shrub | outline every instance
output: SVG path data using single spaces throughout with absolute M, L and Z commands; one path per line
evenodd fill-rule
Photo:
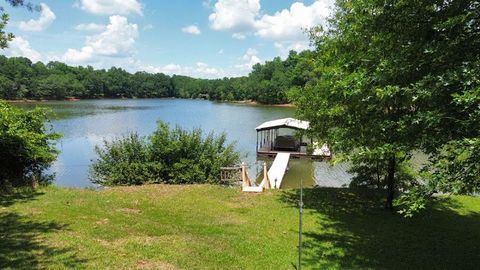
M 219 183 L 220 167 L 229 166 L 239 162 L 239 154 L 235 150 L 233 144 L 226 144 L 226 134 L 216 136 L 212 133 L 205 136 L 199 128 L 189 132 L 178 127 L 172 129 L 165 123 L 159 121 L 157 130 L 149 137 L 141 137 L 135 132 L 109 142 L 105 141 L 103 147 L 96 147 L 98 158 L 91 166 L 90 179 L 95 183 L 108 186 L 119 185 L 137 185 L 147 183 L 189 184 L 198 183 Z
M 59 134 L 51 132 L 51 128 L 47 125 L 49 120 L 45 110 L 38 109 L 27 111 L 14 107 L 4 101 L 0 101 L 0 188 L 5 188 L 9 186 L 22 186 L 31 184 L 34 176 L 40 175 L 44 170 L 48 168 L 57 157 L 58 151 L 54 146 L 55 141 L 60 138 Z
M 97 146 L 95 149 L 99 157 L 97 161 L 91 166 L 91 180 L 95 183 L 110 185 L 137 185 L 149 182 L 161 182 L 160 176 L 162 163 L 149 162 L 150 153 L 145 139 L 134 132 L 123 137 L 112 141 L 113 142 L 104 141 L 103 149 Z

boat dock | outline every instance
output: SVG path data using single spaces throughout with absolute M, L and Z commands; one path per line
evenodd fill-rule
M 308 121 L 304 121 L 292 118 L 284 118 L 265 122 L 256 127 L 257 135 L 256 148 L 257 156 L 263 155 L 275 158 L 268 172 L 266 163 L 264 163 L 263 176 L 262 182 L 258 185 L 248 177 L 246 166 L 242 164 L 242 190 L 246 192 L 263 192 L 264 189 L 277 189 L 281 188 L 282 182 L 287 171 L 290 158 L 308 157 L 315 158 L 329 158 L 331 155 L 330 150 L 327 144 L 322 145 L 307 136 L 310 124 Z
M 256 127 L 257 137 L 256 148 L 257 156 L 261 156 L 276 157 L 276 154 L 285 152 L 290 153 L 290 157 L 295 158 L 329 158 L 331 154 L 327 144 L 320 144 L 312 138 L 310 138 L 307 134 L 310 124 L 308 121 L 304 121 L 292 118 L 284 118 L 265 122 Z

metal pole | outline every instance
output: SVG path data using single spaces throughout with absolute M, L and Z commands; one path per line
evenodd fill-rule
M 299 236 L 298 255 L 298 267 L 297 269 L 301 270 L 301 266 L 302 248 L 302 235 L 303 209 L 303 182 L 301 178 L 300 183 L 300 191 L 299 210 Z

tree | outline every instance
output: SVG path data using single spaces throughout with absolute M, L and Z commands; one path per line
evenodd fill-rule
M 6 33 L 4 30 L 9 20 L 9 15 L 4 12 L 4 8 L 0 5 L 0 49 L 3 49 L 8 47 L 8 42 L 10 42 L 15 37 L 13 33 Z M 32 11 L 34 10 L 39 11 L 41 10 L 41 7 L 37 5 L 33 5 L 32 3 L 22 0 L 6 0 L 7 3 L 14 7 L 25 7 L 27 10 Z
M 3 99 L 10 98 L 12 91 L 14 84 L 13 86 L 13 82 L 4 76 L 2 75 L 0 75 L 0 99 Z
M 3 188 L 10 186 L 20 186 L 29 184 L 34 176 L 47 169 L 56 158 L 58 152 L 53 145 L 56 140 L 59 139 L 59 134 L 51 132 L 48 127 L 48 119 L 45 111 L 40 109 L 36 109 L 32 111 L 26 111 L 13 107 L 4 101 L 0 101 L 0 187 Z
M 64 99 L 68 97 L 78 96 L 82 96 L 84 91 L 84 86 L 71 74 L 64 75 L 58 74 L 52 74 L 38 82 L 38 88 L 42 96 L 53 99 Z
M 336 12 L 327 31 L 317 28 L 312 31 L 313 40 L 317 47 L 316 69 L 320 76 L 303 90 L 297 90 L 292 94 L 299 108 L 299 114 L 310 121 L 315 134 L 329 142 L 335 152 L 346 158 L 371 167 L 380 164 L 381 187 L 387 189 L 386 208 L 393 208 L 393 200 L 396 192 L 412 190 L 423 185 L 411 177 L 401 178 L 402 169 L 409 168 L 408 164 L 413 151 L 420 150 L 434 157 L 439 155 L 443 145 L 453 140 L 474 139 L 480 136 L 480 123 L 478 102 L 480 82 L 480 1 L 449 1 L 438 0 L 426 1 L 384 1 L 366 0 L 354 1 L 338 0 Z
M 301 88 L 315 77 L 312 57 L 313 53 L 309 51 L 298 53 L 292 51 L 287 59 L 283 60 L 278 57 L 263 64 L 257 64 L 248 76 L 233 78 L 211 79 L 201 79 L 175 75 L 171 77 L 162 73 L 152 74 L 145 72 L 137 72 L 132 74 L 120 68 L 113 67 L 108 70 L 95 70 L 92 66 L 82 67 L 75 67 L 56 61 L 45 64 L 41 62 L 33 63 L 26 57 L 10 57 L 0 56 L 0 74 L 14 84 L 3 96 L 7 99 L 62 99 L 70 97 L 83 98 L 130 98 L 134 97 L 145 98 L 179 97 L 184 98 L 207 98 L 213 100 L 242 100 L 249 99 L 268 104 L 288 103 L 287 92 L 292 88 Z

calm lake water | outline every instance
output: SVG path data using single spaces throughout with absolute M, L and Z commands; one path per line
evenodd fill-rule
M 132 99 L 128 100 L 86 100 L 73 102 L 65 101 L 57 101 L 21 104 L 15 104 L 29 109 L 36 106 L 49 107 L 55 114 L 55 120 L 51 122 L 55 131 L 64 134 L 57 147 L 62 151 L 50 170 L 56 174 L 56 185 L 70 187 L 86 187 L 94 185 L 88 179 L 89 166 L 96 157 L 94 149 L 96 145 L 101 145 L 104 140 L 109 140 L 131 131 L 135 131 L 142 135 L 149 135 L 155 130 L 157 121 L 162 120 L 172 125 L 178 125 L 185 129 L 200 128 L 207 132 L 212 131 L 216 133 L 226 132 L 229 142 L 236 142 L 236 147 L 242 154 L 242 160 L 248 164 L 250 177 L 260 174 L 263 162 L 272 163 L 272 159 L 257 160 L 255 151 L 256 137 L 255 127 L 266 121 L 294 116 L 294 109 L 290 108 L 220 103 L 202 100 L 162 99 Z M 348 183 L 350 176 L 346 171 L 345 165 L 331 166 L 328 163 L 301 159 L 303 160 L 291 160 L 282 187 L 298 187 L 301 178 L 306 185 L 339 186 Z

